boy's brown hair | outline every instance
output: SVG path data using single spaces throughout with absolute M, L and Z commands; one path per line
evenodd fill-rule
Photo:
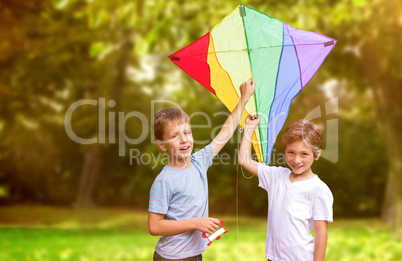
M 188 123 L 191 121 L 190 120 L 187 114 L 183 111 L 179 109 L 173 108 L 170 108 L 159 111 L 154 117 L 152 123 L 152 127 L 155 137 L 159 140 L 163 140 L 163 135 L 165 126 L 169 123 L 172 122 Z
M 286 147 L 290 144 L 299 141 L 304 141 L 305 145 L 312 149 L 314 156 L 315 157 L 319 156 L 322 148 L 322 132 L 321 128 L 316 125 L 305 119 L 301 119 L 292 123 L 286 127 L 282 136 L 282 145 L 283 151 L 286 151 Z

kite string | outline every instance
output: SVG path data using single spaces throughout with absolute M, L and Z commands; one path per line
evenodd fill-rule
M 240 260 L 240 256 L 239 241 L 239 202 L 238 204 L 239 198 L 238 194 L 239 192 L 239 170 L 238 172 L 239 166 L 240 165 L 236 164 L 236 203 L 236 216 L 237 234 L 237 251 L 238 261 Z M 243 128 L 241 127 L 239 127 L 239 132 L 241 133 L 243 132 Z M 238 141 L 237 147 L 238 147 L 237 153 L 239 152 L 240 146 Z
M 242 174 L 243 177 L 247 179 L 249 179 L 253 178 L 254 175 L 252 174 L 249 176 L 247 176 L 245 175 L 242 167 L 240 167 Z M 241 133 L 245 130 L 241 127 L 239 129 L 240 134 Z M 238 150 L 237 150 L 239 153 L 240 147 L 239 142 L 238 144 Z M 237 170 L 238 172 L 238 167 L 239 167 L 237 164 Z
M 236 194 L 236 216 L 237 234 L 237 245 L 238 257 L 238 261 L 240 260 L 239 238 L 239 166 L 237 163 L 236 168 Z M 249 177 L 245 176 L 242 167 L 240 167 L 243 177 L 247 179 L 250 179 L 254 176 L 252 175 Z M 242 127 L 239 127 L 239 132 L 241 133 L 244 131 Z M 240 146 L 238 141 L 237 148 L 237 152 L 239 152 Z
M 238 168 L 239 166 L 237 165 L 236 185 L 236 215 L 237 233 L 237 251 L 238 261 L 240 260 L 240 256 L 239 241 L 239 228 L 238 207 L 239 209 L 238 202 L 238 181 L 239 177 Z

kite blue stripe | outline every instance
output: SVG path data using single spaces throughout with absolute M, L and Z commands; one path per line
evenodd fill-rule
M 298 60 L 294 45 L 286 26 L 283 26 L 283 48 L 280 60 L 275 92 L 275 97 L 270 109 L 268 130 L 269 130 L 267 138 L 268 138 L 266 159 L 267 164 L 269 164 L 270 157 L 278 134 L 282 128 L 287 118 L 292 100 L 301 90 L 300 72 Z
M 269 139 L 270 141 L 270 132 L 273 131 L 270 126 L 271 118 L 271 114 L 273 106 L 274 106 L 275 100 L 277 96 L 278 80 L 279 76 L 280 68 L 278 68 L 276 79 L 275 82 L 274 99 L 269 109 L 268 118 L 268 122 L 266 131 L 267 131 L 266 135 L 267 139 L 265 153 L 266 151 L 265 159 L 266 165 L 269 165 L 270 161 L 271 154 L 272 148 L 270 151 L 270 144 Z M 285 38 L 285 25 L 282 21 L 282 29 L 283 27 L 282 34 L 282 43 L 281 54 L 278 63 L 278 67 L 281 63 L 283 55 L 284 46 L 286 45 Z

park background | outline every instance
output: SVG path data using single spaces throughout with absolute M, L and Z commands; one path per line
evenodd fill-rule
M 241 3 L 267 14 L 300 29 L 317 32 L 338 40 L 334 49 L 307 87 L 294 99 L 285 126 L 297 119 L 303 118 L 318 107 L 323 116 L 312 120 L 327 132 L 327 122 L 336 120 L 337 131 L 331 134 L 337 137 L 336 160 L 319 159 L 312 168 L 330 187 L 334 196 L 334 223 L 329 225 L 329 240 L 326 260 L 402 260 L 402 167 L 401 142 L 402 58 L 400 48 L 402 21 L 402 2 L 397 0 L 350 0 L 216 1 L 86 0 L 0 0 L 0 260 L 150 260 L 157 238 L 147 233 L 147 210 L 150 186 L 164 165 L 152 158 L 145 163 L 130 160 L 130 152 L 135 151 L 157 157 L 161 154 L 154 142 L 150 124 L 154 111 L 177 104 L 192 117 L 192 125 L 207 125 L 207 119 L 196 114 L 202 112 L 210 116 L 210 127 L 193 130 L 194 139 L 211 141 L 214 128 L 223 124 L 227 110 L 214 95 L 175 66 L 167 56 L 203 36 Z M 205 252 L 206 260 L 264 260 L 265 228 L 267 209 L 267 195 L 258 185 L 256 178 L 247 179 L 249 174 L 238 169 L 234 159 L 240 136 L 238 131 L 221 153 L 232 159 L 223 164 L 215 164 L 208 170 L 210 215 L 225 220 L 230 231 Z M 99 141 L 93 144 L 79 144 L 68 137 L 65 120 L 70 105 L 85 99 L 97 101 L 96 106 L 88 105 L 77 108 L 71 116 L 71 127 L 77 136 Z M 138 144 L 118 143 L 121 133 L 132 139 L 140 138 L 145 127 L 145 139 Z M 335 98 L 338 112 L 328 115 L 325 111 L 325 103 Z M 135 115 L 119 125 L 119 115 L 125 115 Z M 101 104 L 105 113 L 106 117 L 98 117 Z M 281 153 L 279 141 L 274 153 Z M 156 100 L 171 101 L 154 105 Z M 198 144 L 195 151 L 205 145 Z

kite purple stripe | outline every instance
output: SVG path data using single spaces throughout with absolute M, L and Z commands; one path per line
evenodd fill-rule
M 301 30 L 286 24 L 287 28 L 292 40 L 295 47 L 299 65 L 300 69 L 301 83 L 303 89 L 308 84 L 313 77 L 314 76 L 325 59 L 332 50 L 336 43 L 336 40 L 318 33 Z
M 327 53 L 324 58 L 323 60 L 322 58 L 320 63 L 318 63 L 319 65 L 315 71 L 314 70 L 313 76 L 317 73 L 318 69 L 320 68 L 322 64 L 325 60 L 326 58 L 331 52 L 337 42 L 337 40 L 327 37 L 330 39 L 332 39 L 333 43 L 332 46 Z M 313 77 L 312 76 L 303 87 L 302 85 L 302 89 L 304 89 L 305 86 L 310 82 Z M 328 42 L 324 43 L 324 47 L 330 46 L 331 45 L 327 45 L 329 44 L 327 43 L 332 41 L 328 41 Z
M 288 26 L 290 25 L 286 24 L 285 24 L 289 35 L 291 39 L 295 50 L 296 56 L 298 63 L 300 79 L 300 81 L 302 88 L 300 89 L 303 89 L 304 88 L 302 80 L 302 73 L 300 63 L 299 57 L 296 46 L 295 47 L 295 42 L 292 35 L 290 34 Z

